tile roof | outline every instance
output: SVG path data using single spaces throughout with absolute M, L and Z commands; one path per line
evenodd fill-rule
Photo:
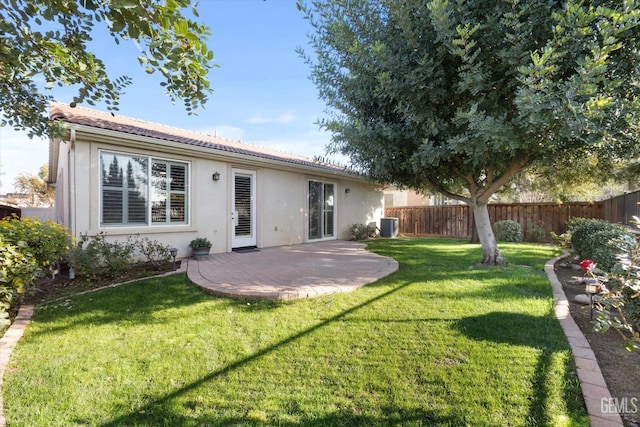
M 50 119 L 63 121 L 71 124 L 75 124 L 163 140 L 206 148 L 216 151 L 238 154 L 261 159 L 276 161 L 328 172 L 356 175 L 356 173 L 342 166 L 315 161 L 303 156 L 279 151 L 267 148 L 230 140 L 219 137 L 132 118 L 82 107 L 72 107 L 68 104 L 56 103 L 50 103 Z

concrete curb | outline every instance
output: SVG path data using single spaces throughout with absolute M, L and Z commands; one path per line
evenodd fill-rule
M 569 302 L 558 279 L 554 269 L 555 263 L 567 255 L 565 254 L 550 260 L 545 264 L 544 269 L 551 284 L 554 298 L 554 309 L 556 317 L 559 321 L 571 348 L 577 367 L 577 373 L 581 386 L 583 396 L 592 427 L 623 427 L 622 419 L 618 413 L 603 413 L 603 403 L 611 402 L 612 397 L 609 391 L 595 356 L 586 338 L 577 325 L 570 313 Z
M 4 415 L 3 400 L 3 384 L 4 374 L 13 350 L 20 339 L 23 335 L 26 328 L 29 323 L 34 312 L 34 305 L 22 305 L 14 321 L 5 333 L 0 340 L 0 427 L 6 427 L 6 420 Z

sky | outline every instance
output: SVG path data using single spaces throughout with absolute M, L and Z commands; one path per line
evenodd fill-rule
M 213 92 L 204 108 L 197 111 L 198 116 L 189 116 L 181 103 L 172 104 L 160 84 L 160 76 L 146 74 L 139 65 L 136 58 L 138 51 L 133 43 L 116 45 L 105 31 L 104 37 L 96 33 L 94 53 L 103 60 L 111 77 L 127 75 L 133 78 L 133 84 L 126 88 L 117 114 L 205 133 L 310 157 L 325 156 L 346 164 L 346 159 L 339 156 L 326 156 L 325 146 L 330 142 L 330 135 L 319 128 L 318 120 L 324 116 L 325 105 L 318 97 L 317 88 L 309 78 L 310 68 L 296 52 L 296 48 L 301 47 L 310 53 L 307 36 L 314 30 L 297 9 L 295 0 L 201 0 L 198 8 L 200 20 L 210 27 L 209 47 L 214 53 L 214 63 L 219 66 L 210 71 L 209 78 Z M 21 173 L 37 174 L 40 167 L 48 162 L 48 140 L 28 139 L 26 132 L 17 133 L 9 127 L 0 127 L 0 194 L 14 191 L 13 184 L 15 177 Z M 70 103 L 75 92 L 68 89 L 52 93 L 59 102 Z M 106 111 L 104 104 L 99 104 L 95 107 L 84 106 Z

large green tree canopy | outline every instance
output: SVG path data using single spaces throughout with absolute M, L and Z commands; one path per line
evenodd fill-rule
M 640 50 L 638 42 L 640 11 L 638 0 L 583 1 L 573 0 L 351 0 L 322 0 L 301 6 L 316 31 L 309 36 L 315 55 L 305 55 L 311 67 L 311 77 L 330 109 L 321 124 L 333 133 L 331 149 L 345 154 L 375 180 L 422 189 L 434 190 L 472 205 L 486 264 L 502 262 L 492 231 L 486 207 L 491 196 L 518 173 L 533 164 L 548 167 L 561 162 L 581 168 L 581 157 L 598 155 L 598 168 L 609 168 L 618 160 L 637 154 Z
M 140 49 L 138 60 L 147 73 L 160 72 L 164 78 L 162 84 L 173 102 L 181 100 L 189 112 L 206 102 L 210 90 L 207 76 L 213 57 L 205 42 L 209 31 L 207 27 L 185 16 L 191 0 L 2 0 L 0 4 L 0 109 L 3 115 L 2 125 L 10 125 L 17 129 L 28 129 L 32 135 L 45 136 L 49 129 L 46 111 L 52 95 L 47 91 L 57 86 L 71 86 L 78 91 L 72 103 L 95 103 L 103 100 L 111 110 L 117 110 L 119 98 L 124 88 L 131 82 L 128 76 L 111 77 L 107 74 L 104 63 L 90 50 L 90 43 L 98 25 L 104 26 L 116 42 L 135 41 Z M 190 12 L 197 17 L 195 5 Z

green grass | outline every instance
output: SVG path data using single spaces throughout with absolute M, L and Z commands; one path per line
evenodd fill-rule
M 362 425 L 437 426 L 589 426 L 567 341 L 553 315 L 551 289 L 541 267 L 556 252 L 548 247 L 524 244 L 500 245 L 510 267 L 489 269 L 471 267 L 482 257 L 479 246 L 456 240 L 414 239 L 372 240 L 370 250 L 398 259 L 401 268 L 394 275 L 352 293 L 288 302 L 251 302 L 210 297 L 188 283 L 184 275 L 149 280 L 70 299 L 60 304 L 39 309 L 14 353 L 5 377 L 4 404 L 10 426 L 92 425 L 111 426 L 305 425 L 310 426 Z

